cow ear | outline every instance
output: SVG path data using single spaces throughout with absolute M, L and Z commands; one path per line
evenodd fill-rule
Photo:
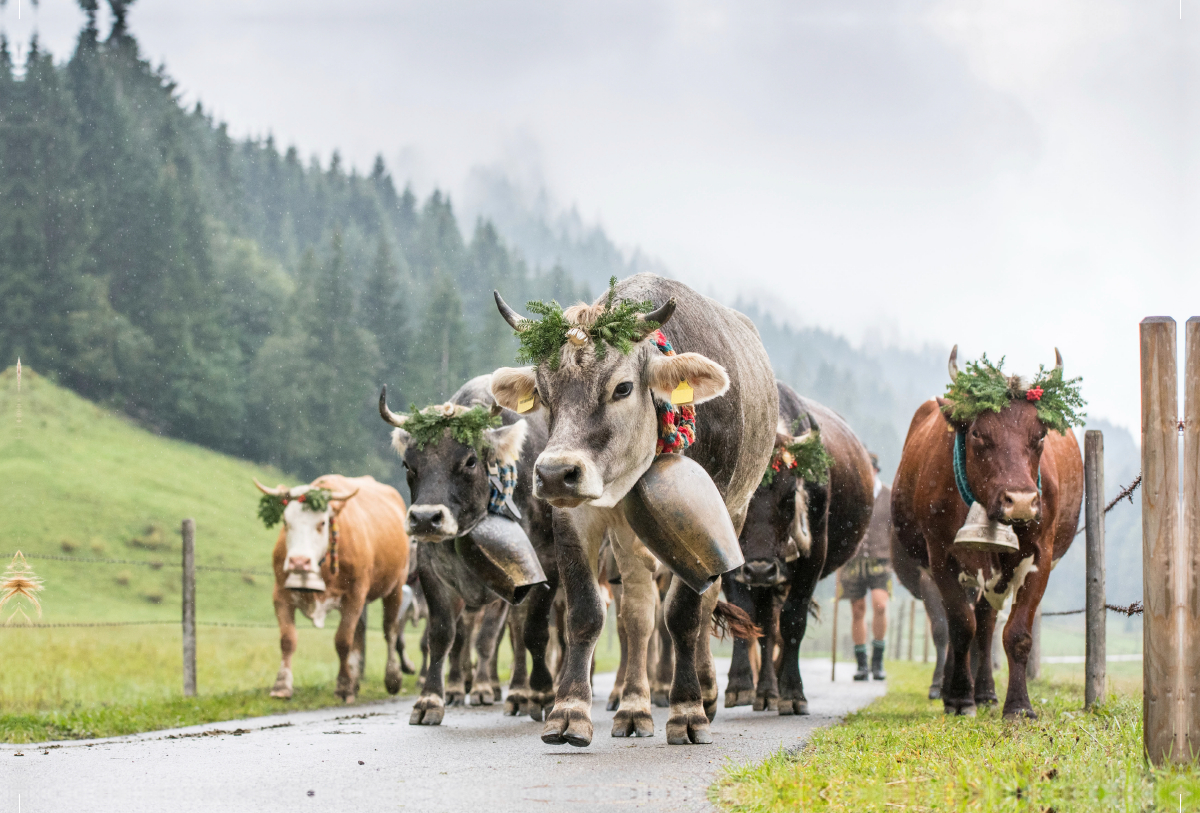
M 662 401 L 670 401 L 671 393 L 684 381 L 693 389 L 693 403 L 699 404 L 725 394 L 730 386 L 729 376 L 723 366 L 700 354 L 689 352 L 673 356 L 655 355 L 649 359 L 648 374 L 650 388 Z
M 491 377 L 491 394 L 499 405 L 512 411 L 527 413 L 541 406 L 541 399 L 536 390 L 536 379 L 533 366 L 518 368 L 503 367 L 496 370 Z M 530 396 L 534 398 L 531 406 L 527 400 Z M 526 401 L 524 409 L 520 409 L 522 400 Z
M 952 406 L 950 402 L 941 397 L 936 397 L 936 401 L 939 408 L 939 413 L 947 423 L 948 431 L 966 431 L 970 426 L 969 422 L 957 421 L 953 420 L 950 416 Z
M 495 449 L 497 458 L 501 461 L 511 461 L 520 458 L 527 434 L 528 424 L 526 420 L 522 419 L 513 424 L 485 430 L 484 435 L 485 441 Z
M 407 448 L 411 440 L 411 436 L 407 431 L 402 428 L 396 427 L 391 434 L 391 444 L 394 450 L 402 457 L 406 454 Z

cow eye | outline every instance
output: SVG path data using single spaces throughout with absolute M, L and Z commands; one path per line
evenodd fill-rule
M 319 532 L 323 531 L 325 526 L 325 522 L 324 521 L 320 521 L 317 526 L 317 531 Z
M 476 468 L 477 460 L 476 456 L 472 455 L 466 460 L 464 465 L 468 469 L 472 469 Z
M 627 397 L 631 394 L 633 387 L 633 382 L 625 381 L 616 386 L 613 392 L 613 400 L 619 400 Z

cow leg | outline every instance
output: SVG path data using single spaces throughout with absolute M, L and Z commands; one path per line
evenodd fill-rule
M 401 585 L 397 584 L 396 589 L 382 597 L 383 631 L 388 654 L 385 670 L 385 687 L 389 694 L 395 695 L 400 691 L 402 684 L 402 668 L 398 644 L 400 640 L 400 631 L 402 624 L 400 616 L 400 607 L 402 598 Z
M 441 582 L 431 568 L 422 563 L 420 577 L 428 608 L 428 616 L 426 627 L 429 657 L 421 695 L 416 702 L 410 715 L 409 725 L 439 725 L 443 720 L 445 708 L 443 674 L 446 656 L 455 637 L 456 618 L 460 606 L 448 587 Z M 423 557 L 426 546 L 422 545 L 418 550 L 418 555 Z
M 778 710 L 780 714 L 791 714 L 791 704 L 780 704 L 780 684 L 778 672 L 773 666 L 774 662 L 773 654 L 779 639 L 782 619 L 775 606 L 777 598 L 772 588 L 751 588 L 754 609 L 750 616 L 762 627 L 763 635 L 758 641 L 747 641 L 748 646 L 759 646 L 759 667 L 754 695 L 753 711 Z
M 998 701 L 995 689 L 992 658 L 992 640 L 998 612 L 985 598 L 980 598 L 975 607 L 977 656 L 974 660 L 974 697 L 977 705 L 995 705 Z
M 621 575 L 622 599 L 619 617 L 626 638 L 626 669 L 621 690 L 620 707 L 614 717 L 611 734 L 615 737 L 648 737 L 654 734 L 647 666 L 647 644 L 654 630 L 656 587 L 653 577 L 657 563 L 629 528 L 622 528 L 610 534 L 613 544 L 612 549 Z
M 947 663 L 947 671 L 950 677 L 949 684 L 943 683 L 942 697 L 945 713 L 972 716 L 976 710 L 971 666 L 970 647 L 975 635 L 976 617 L 958 580 L 961 569 L 953 558 L 943 555 L 938 562 L 934 555 L 936 550 L 930 549 L 931 569 L 945 608 L 950 641 L 950 652 Z
M 522 707 L 528 703 L 529 687 L 529 673 L 527 661 L 527 648 L 525 642 L 525 630 L 528 623 L 529 609 L 533 599 L 531 595 L 524 603 L 510 608 L 507 623 L 513 655 L 510 682 L 507 694 L 504 701 L 504 716 L 517 716 L 521 711 Z
M 540 722 L 553 707 L 555 694 L 554 677 L 549 667 L 550 621 L 558 591 L 558 574 L 556 568 L 546 568 L 548 579 L 547 587 L 535 589 L 525 600 L 526 612 L 523 634 L 523 641 L 531 656 L 531 667 L 528 696 L 521 706 L 521 712 Z
M 422 654 L 422 662 L 418 678 L 418 686 L 423 688 L 427 675 L 430 656 L 429 631 L 429 623 L 427 618 L 425 627 L 419 640 L 419 648 Z
M 696 667 L 698 639 L 702 629 L 706 631 L 709 625 L 700 623 L 706 608 L 710 616 L 718 596 L 718 589 L 710 588 L 703 597 L 679 580 L 675 579 L 668 591 L 666 602 L 666 619 L 675 651 L 675 671 L 670 697 L 671 711 L 667 724 L 667 744 L 711 743 L 712 739 L 701 686 Z
M 292 659 L 296 649 L 298 637 L 295 622 L 295 607 L 282 592 L 280 588 L 275 587 L 274 606 L 280 631 L 281 665 L 270 693 L 271 697 L 290 699 L 293 695 Z
M 364 595 L 345 594 L 341 610 L 341 619 L 335 635 L 335 646 L 339 659 L 340 665 L 335 694 L 347 704 L 355 703 L 361 672 L 363 652 L 360 648 L 361 638 L 360 626 L 364 624 L 363 615 L 366 603 Z
M 1033 643 L 1032 633 L 1035 613 L 1043 596 L 1050 574 L 1049 555 L 1035 557 L 1036 569 L 1028 573 L 1024 582 L 1014 598 L 1009 617 L 1003 633 L 1003 642 L 1009 665 L 1009 681 L 1003 712 L 1004 719 L 1030 718 L 1035 720 L 1037 715 L 1032 706 L 1028 695 L 1026 671 Z M 1010 569 L 1006 568 L 1005 576 L 1011 579 Z
M 719 581 L 702 597 L 700 625 L 697 635 L 695 662 L 697 679 L 700 685 L 702 706 L 707 720 L 711 723 L 715 718 L 718 706 L 719 693 L 716 672 L 711 650 L 712 616 L 720 597 L 720 585 Z
M 726 708 L 755 704 L 755 681 L 751 661 L 750 649 L 755 643 L 741 639 L 735 638 L 733 642 L 731 663 L 728 677 L 724 704 Z M 760 623 L 761 619 L 757 614 L 754 592 L 749 586 L 733 579 L 728 579 L 723 582 L 727 600 L 747 613 L 755 623 Z
M 617 634 L 619 646 L 619 664 L 615 676 L 614 685 L 606 705 L 607 711 L 615 711 L 619 708 L 621 692 L 624 684 L 627 667 L 627 634 L 621 619 L 622 597 L 622 588 L 620 584 L 610 585 L 615 613 Z
M 590 715 L 591 700 L 590 671 L 594 649 L 603 628 L 604 609 L 591 563 L 594 551 L 598 552 L 600 539 L 583 539 L 564 512 L 554 510 L 554 532 L 559 574 L 566 596 L 566 653 L 560 673 L 554 708 L 548 715 L 541 737 L 546 744 L 568 744 L 581 747 L 589 745 L 592 739 L 593 727 Z M 602 536 L 602 529 L 592 528 L 589 536 Z
M 417 670 L 413 665 L 405 650 L 405 646 L 403 632 L 406 622 L 406 618 L 399 618 L 397 628 L 397 636 L 395 646 L 399 661 L 400 669 L 403 674 L 415 674 Z
M 922 568 L 920 578 L 920 587 L 924 605 L 930 624 L 935 654 L 935 667 L 928 695 L 930 700 L 941 699 L 942 688 L 947 658 L 946 653 L 948 638 L 948 631 L 946 613 L 936 586 L 930 574 Z
M 665 614 L 665 596 L 673 577 L 668 570 L 665 576 L 661 575 L 655 579 L 659 582 L 659 599 L 656 606 L 656 636 L 658 647 L 657 657 L 651 662 L 655 669 L 652 681 L 652 700 L 655 706 L 665 708 L 670 706 L 669 696 L 674 670 L 674 654 Z
M 480 609 L 467 608 L 458 612 L 455 624 L 455 633 L 449 656 L 449 666 L 446 682 L 445 698 L 448 706 L 464 705 L 466 695 L 470 688 L 469 681 L 471 676 L 470 644 Z
M 493 684 L 494 670 L 499 643 L 507 616 L 508 605 L 503 600 L 498 600 L 482 608 L 475 644 L 478 659 L 470 697 L 472 705 L 493 705 L 500 689 Z

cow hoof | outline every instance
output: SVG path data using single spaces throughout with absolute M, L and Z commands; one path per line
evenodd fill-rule
M 941 699 L 941 686 L 931 686 L 928 693 L 928 700 L 936 700 Z
M 624 709 L 617 712 L 613 720 L 612 737 L 649 737 L 654 735 L 654 723 L 649 710 Z
M 755 693 L 753 689 L 745 689 L 737 691 L 727 691 L 725 697 L 725 707 L 730 708 L 738 706 L 753 705 L 756 701 Z
M 385 687 L 388 693 L 392 695 L 396 695 L 400 692 L 402 685 L 402 677 L 401 672 L 398 666 L 390 665 L 386 668 L 385 677 Z
M 419 698 L 415 704 L 410 716 L 409 725 L 425 725 L 429 726 L 438 725 L 442 722 L 444 715 L 444 701 L 436 695 L 427 695 Z
M 710 744 L 712 740 L 708 718 L 696 704 L 688 704 L 672 714 L 666 723 L 667 742 L 671 745 L 698 744 Z
M 546 719 L 548 714 L 552 711 L 554 704 L 555 696 L 553 692 L 535 692 L 530 693 L 529 700 L 522 710 L 526 714 L 534 721 L 540 722 Z
M 998 696 L 993 692 L 982 693 L 975 696 L 975 701 L 977 705 L 993 706 L 998 704 Z
M 1019 708 L 1010 710 L 1006 708 L 1003 713 L 1003 719 L 1008 720 L 1034 720 L 1038 719 L 1037 713 L 1031 708 Z
M 651 700 L 653 705 L 660 708 L 670 708 L 669 693 L 669 689 L 652 690 Z
M 494 704 L 495 698 L 493 691 L 490 687 L 475 688 L 471 693 L 471 706 L 477 706 L 484 705 L 489 706 Z
M 283 699 L 290 699 L 293 695 L 293 678 L 291 670 L 285 667 L 281 667 L 278 673 L 274 684 L 270 692 L 271 697 Z
M 448 706 L 460 706 L 464 705 L 465 697 L 465 693 L 463 689 L 447 689 L 445 692 L 445 704 Z
M 290 688 L 280 689 L 275 689 L 273 688 L 270 693 L 270 697 L 275 698 L 289 700 L 293 697 L 293 692 Z
M 976 713 L 976 707 L 973 701 L 956 701 L 943 699 L 945 714 L 959 716 L 975 717 Z
M 504 700 L 504 716 L 516 716 L 521 713 L 530 700 L 527 691 L 523 689 L 515 689 L 511 688 Z
M 755 695 L 753 702 L 753 710 L 757 711 L 774 710 L 778 708 L 778 696 L 762 695 Z
M 714 720 L 717 712 L 717 698 L 714 697 L 710 700 L 706 700 L 703 705 L 706 717 L 710 723 Z
M 617 711 L 620 707 L 620 694 L 618 690 L 614 689 L 613 693 L 609 697 L 607 701 L 606 708 L 607 711 Z
M 548 716 L 541 737 L 544 743 L 553 745 L 566 743 L 578 747 L 585 747 L 591 744 L 593 733 L 593 728 L 591 720 L 585 712 L 573 709 L 567 710 L 553 710 Z
M 803 715 L 809 715 L 807 700 L 780 700 L 778 704 L 778 712 L 780 716 Z

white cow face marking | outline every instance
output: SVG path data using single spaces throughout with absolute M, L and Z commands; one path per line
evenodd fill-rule
M 329 528 L 333 515 L 332 508 L 319 512 L 312 511 L 296 499 L 306 491 L 307 486 L 296 493 L 284 509 L 283 520 L 286 533 L 286 552 L 284 568 L 288 574 L 319 573 L 321 561 L 328 551 L 330 532 Z

